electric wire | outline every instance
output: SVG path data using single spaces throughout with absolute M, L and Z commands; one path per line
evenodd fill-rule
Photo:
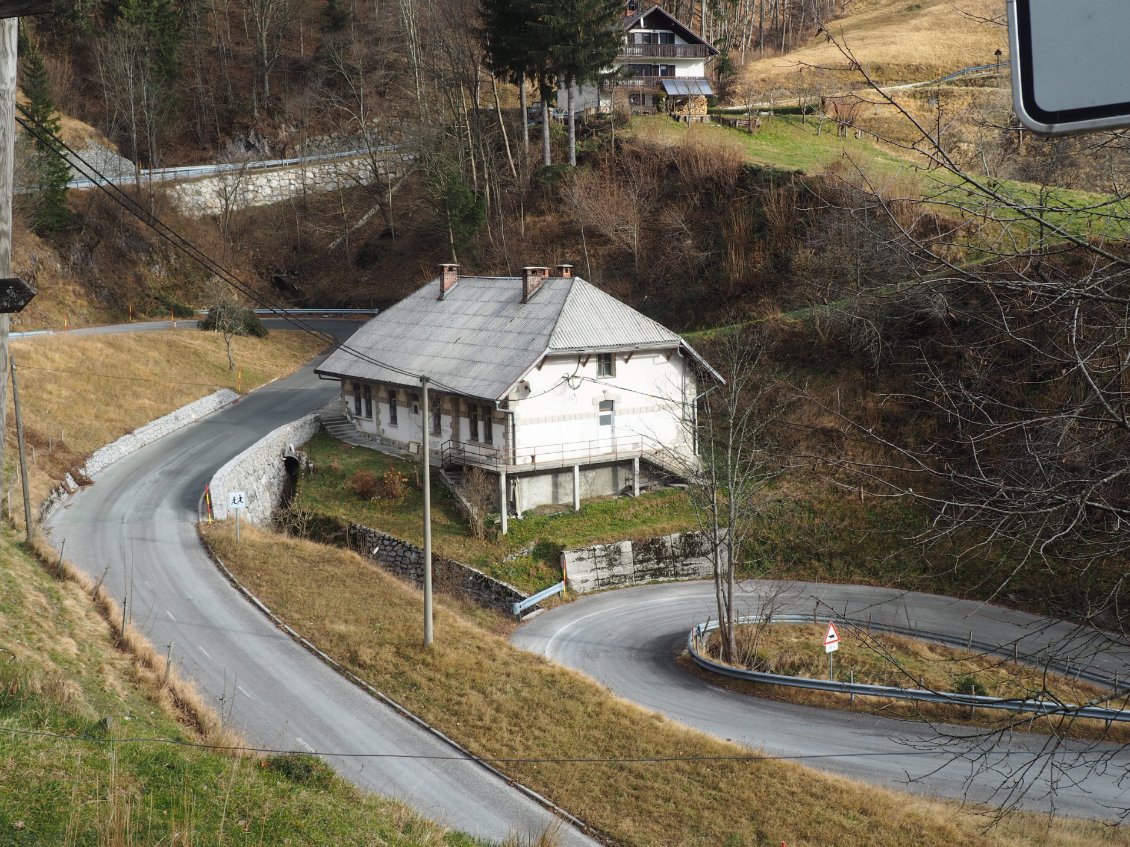
M 738 762 L 797 761 L 831 759 L 858 759 L 936 756 L 936 750 L 883 751 L 817 754 L 743 754 L 721 755 L 600 757 L 575 756 L 505 757 L 441 754 L 340 752 L 300 750 L 296 749 L 216 744 L 172 738 L 139 736 L 101 738 L 0 726 L 0 732 L 27 737 L 37 737 L 68 742 L 94 745 L 109 744 L 147 744 L 173 746 L 222 752 L 277 756 L 288 755 L 313 755 L 323 758 L 358 759 L 393 759 L 423 761 L 447 761 L 496 764 L 670 764 L 704 762 Z
M 114 183 L 73 148 L 28 113 L 22 105 L 17 104 L 16 120 L 29 134 L 70 165 L 114 202 L 179 251 L 212 273 L 224 283 L 286 322 L 324 341 L 329 337 L 306 322 L 288 313 L 283 305 L 270 299 L 211 258 L 193 243 L 155 215 L 147 211 L 131 196 Z M 425 376 L 377 359 L 345 342 L 337 344 L 338 349 L 365 363 L 386 369 L 399 375 L 420 382 Z M 441 390 L 456 393 L 462 393 L 440 381 L 428 378 L 429 382 Z

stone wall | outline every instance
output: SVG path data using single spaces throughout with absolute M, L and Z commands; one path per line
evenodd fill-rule
M 708 554 L 709 548 L 704 536 L 698 533 L 678 533 L 671 535 L 638 541 L 626 541 L 565 551 L 563 555 L 567 586 L 572 590 L 581 593 L 651 581 L 702 578 L 712 576 L 713 566 Z
M 222 520 L 228 517 L 228 492 L 243 491 L 248 502 L 240 518 L 257 525 L 267 525 L 282 501 L 285 476 L 284 457 L 290 448 L 297 448 L 309 441 L 318 430 L 320 423 L 319 416 L 315 413 L 275 430 L 232 459 L 216 472 L 209 483 L 215 519 Z
M 229 389 L 222 389 L 142 426 L 94 452 L 79 471 L 79 475 L 92 479 L 111 464 L 145 446 L 200 419 L 237 400 L 239 395 Z M 68 473 L 63 482 L 45 501 L 41 509 L 41 520 L 45 520 L 64 497 L 77 491 L 79 486 L 73 475 Z
M 467 565 L 433 554 L 432 565 L 433 587 L 437 590 L 445 590 L 468 598 L 485 606 L 509 611 L 513 603 L 525 599 L 526 595 L 513 586 L 497 580 Z M 376 562 L 395 575 L 419 585 L 423 584 L 423 550 L 415 545 L 362 525 L 350 524 L 346 533 L 348 547 Z
M 358 157 L 264 171 L 252 170 L 234 171 L 181 183 L 169 189 L 169 194 L 182 212 L 192 216 L 220 215 L 229 211 L 281 202 L 308 194 L 327 192 L 374 182 L 374 165 L 369 157 Z M 393 157 L 380 166 L 383 171 L 390 167 L 395 173 L 403 164 L 397 154 L 389 154 Z

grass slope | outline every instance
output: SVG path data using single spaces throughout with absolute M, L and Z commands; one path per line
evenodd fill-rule
M 141 847 L 145 845 L 393 845 L 431 847 L 472 843 L 461 835 L 449 834 L 400 805 L 359 793 L 316 760 L 293 756 L 231 756 L 188 745 L 200 740 L 197 734 L 174 721 L 159 703 L 167 695 L 153 673 L 116 648 L 110 629 L 94 610 L 87 593 L 73 582 L 54 580 L 4 532 L 0 535 L 0 842 L 5 845 L 90 845 L 100 847 Z
M 862 5 L 860 11 L 826 23 L 826 28 L 880 84 L 930 81 L 961 68 L 992 63 L 999 48 L 1007 60 L 1008 48 L 1003 5 L 999 0 L 883 0 Z M 751 87 L 780 96 L 812 87 L 805 79 L 823 78 L 830 83 L 858 83 L 859 78 L 840 49 L 821 32 L 801 47 L 783 55 L 749 61 L 741 71 L 741 84 Z
M 497 760 L 503 769 L 625 845 L 860 845 L 875 847 L 1031 844 L 1092 845 L 1130 843 L 1128 831 L 1092 824 L 1017 816 L 987 834 L 978 829 L 985 821 L 970 810 L 860 785 L 783 762 L 732 760 L 750 751 L 690 730 L 619 699 L 581 675 L 515 649 L 438 603 L 436 610 L 434 648 L 422 651 L 421 594 L 350 553 L 255 530 L 246 531 L 236 546 L 230 526 L 215 525 L 206 532 L 207 541 L 230 568 L 277 613 L 347 667 L 482 756 Z

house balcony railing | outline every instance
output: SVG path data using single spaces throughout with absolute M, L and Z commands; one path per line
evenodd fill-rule
M 645 89 L 659 88 L 663 79 L 673 79 L 676 77 L 666 77 L 654 76 L 634 75 L 614 80 L 610 83 L 606 83 L 605 87 L 623 87 Z
M 456 465 L 479 467 L 497 472 L 518 473 L 567 467 L 575 465 L 592 465 L 638 458 L 644 455 L 644 445 L 641 437 L 619 437 L 540 446 L 521 446 L 515 452 L 503 447 L 471 442 L 445 442 L 441 449 L 441 462 L 444 467 Z
M 651 44 L 627 44 L 620 48 L 619 55 L 622 60 L 638 58 L 707 58 L 708 52 L 706 45 Z

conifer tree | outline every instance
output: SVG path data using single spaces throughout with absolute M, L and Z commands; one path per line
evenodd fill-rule
M 57 152 L 50 138 L 58 135 L 61 125 L 50 91 L 50 83 L 41 53 L 29 39 L 25 39 L 22 88 L 27 101 L 25 112 L 33 129 L 32 138 L 33 150 L 32 165 L 35 193 L 32 228 L 42 234 L 58 231 L 66 227 L 71 219 L 66 204 L 67 186 L 71 176 L 67 163 Z

